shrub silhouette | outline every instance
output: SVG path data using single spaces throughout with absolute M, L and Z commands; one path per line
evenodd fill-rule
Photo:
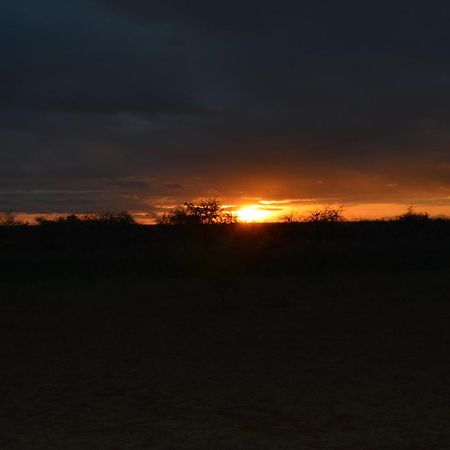
M 0 226 L 4 226 L 8 227 L 15 226 L 25 225 L 26 223 L 20 220 L 13 214 L 9 212 L 5 212 L 7 213 L 2 213 L 0 216 Z
M 170 213 L 166 213 L 157 219 L 157 223 L 163 225 L 167 224 L 182 225 L 215 224 L 229 224 L 237 222 L 237 218 L 230 213 L 225 211 L 221 204 L 215 199 L 207 199 L 197 203 L 193 202 L 186 202 L 174 211 Z
M 324 223 L 335 223 L 342 222 L 346 220 L 343 214 L 343 207 L 334 208 L 330 207 L 325 207 L 325 208 L 311 212 L 309 215 L 303 218 L 303 222 Z
M 86 214 L 84 215 L 70 214 L 66 216 L 60 216 L 53 218 L 45 216 L 39 216 L 35 218 L 35 222 L 39 225 L 43 226 L 54 225 L 72 225 L 91 224 L 114 225 L 132 225 L 136 223 L 133 217 L 126 210 L 121 212 L 107 212 L 100 214 Z
M 418 212 L 414 211 L 414 209 L 412 205 L 408 207 L 407 212 L 397 217 L 396 220 L 405 223 L 415 223 L 413 224 L 421 223 L 425 223 L 431 220 L 428 213 L 426 212 Z
M 281 222 L 284 223 L 292 224 L 293 223 L 298 223 L 299 221 L 299 219 L 292 213 L 284 215 L 281 218 Z
M 92 220 L 108 224 L 132 225 L 136 223 L 133 217 L 126 211 L 119 212 L 107 212 L 100 215 Z
M 327 207 L 310 212 L 307 216 L 296 216 L 292 214 L 286 215 L 282 217 L 282 222 L 285 223 L 336 223 L 343 222 L 346 220 L 343 214 L 343 207 L 334 208 L 327 206 Z

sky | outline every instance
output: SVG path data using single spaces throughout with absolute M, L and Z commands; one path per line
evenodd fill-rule
M 29 213 L 88 212 L 126 209 L 148 220 L 184 201 L 215 197 L 229 208 L 258 207 L 272 218 L 279 213 L 304 211 L 322 205 L 343 205 L 351 217 L 381 217 L 396 214 L 411 204 L 435 214 L 450 214 L 450 3 L 446 1 L 306 1 L 116 0 L 2 0 L 0 8 L 0 210 Z

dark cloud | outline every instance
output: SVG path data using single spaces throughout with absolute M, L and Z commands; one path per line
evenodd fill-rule
M 3 58 L 0 79 L 0 188 L 11 193 L 2 195 L 0 207 L 15 205 L 20 209 L 58 209 L 65 204 L 97 208 L 104 202 L 109 207 L 148 209 L 171 189 L 174 201 L 212 193 L 236 200 L 247 195 L 276 199 L 337 197 L 362 201 L 401 199 L 417 196 L 443 197 L 450 194 L 450 180 L 446 166 L 450 160 L 450 61 L 449 2 L 439 1 L 381 1 L 369 4 L 358 1 L 245 1 L 167 0 L 163 1 L 123 0 L 6 0 L 0 4 L 0 50 Z M 94 191 L 77 199 L 60 194 L 30 194 L 35 191 Z

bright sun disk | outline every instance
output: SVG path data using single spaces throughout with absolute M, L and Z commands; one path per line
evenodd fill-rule
M 268 212 L 264 210 L 258 209 L 258 207 L 253 206 L 249 206 L 241 209 L 237 211 L 238 219 L 242 222 L 258 222 L 263 221 L 267 218 Z

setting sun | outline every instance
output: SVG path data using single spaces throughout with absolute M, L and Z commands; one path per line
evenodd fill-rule
M 237 211 L 237 215 L 240 221 L 245 222 L 262 222 L 267 219 L 269 214 L 268 211 L 262 210 L 255 206 L 249 206 L 241 209 Z

